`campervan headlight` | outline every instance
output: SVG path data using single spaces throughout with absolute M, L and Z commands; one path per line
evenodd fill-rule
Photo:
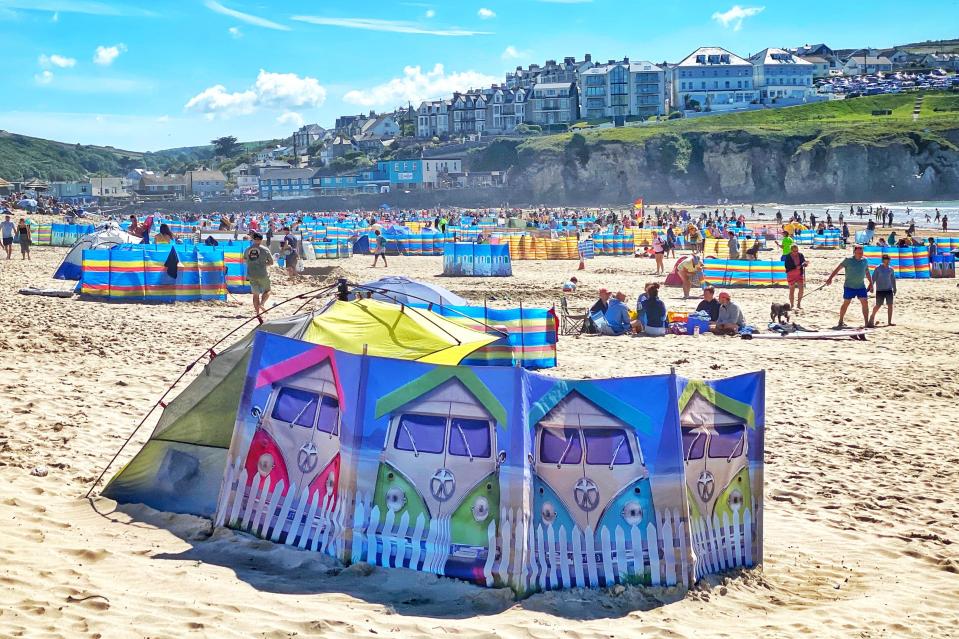
M 325 488 L 327 494 L 331 494 L 334 490 L 336 480 L 336 476 L 335 471 L 331 470 L 331 472 L 327 475 Z
M 541 517 L 544 523 L 549 524 L 553 523 L 556 519 L 557 515 L 554 505 L 548 501 L 544 502 L 541 508 Z
M 275 461 L 273 455 L 269 453 L 264 453 L 260 455 L 257 464 L 257 469 L 260 474 L 264 476 L 269 475 L 275 466 Z
M 480 496 L 474 501 L 471 510 L 473 517 L 476 522 L 483 522 L 489 517 L 489 503 L 486 497 Z
M 637 525 L 642 521 L 643 515 L 643 510 L 641 504 L 635 500 L 626 501 L 622 511 L 622 517 L 627 524 L 631 526 Z
M 396 512 L 402 509 L 406 505 L 407 499 L 405 492 L 401 488 L 393 487 L 386 492 L 386 503 L 389 510 Z
M 729 492 L 728 501 L 729 507 L 733 510 L 738 510 L 742 508 L 744 499 L 741 491 L 737 488 Z

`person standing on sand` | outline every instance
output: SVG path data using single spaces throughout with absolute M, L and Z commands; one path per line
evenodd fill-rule
M 784 257 L 787 282 L 789 286 L 789 290 L 790 306 L 800 310 L 804 292 L 804 283 L 805 267 L 809 264 L 802 253 L 800 253 L 798 245 L 793 244 L 790 249 L 790 253 Z M 798 302 L 794 297 L 798 287 Z
M 30 226 L 26 222 L 25 218 L 21 218 L 17 226 L 17 233 L 21 250 L 22 260 L 31 260 L 30 247 L 32 243 L 32 239 Z
M 5 215 L 4 220 L 0 225 L 0 236 L 2 236 L 2 245 L 6 255 L 6 259 L 10 260 L 12 256 L 12 247 L 16 231 L 16 226 L 12 221 L 10 215 Z
M 853 256 L 845 259 L 838 265 L 826 280 L 825 285 L 831 285 L 833 280 L 839 272 L 844 270 L 844 279 L 843 302 L 840 308 L 839 319 L 836 329 L 848 328 L 844 322 L 845 314 L 852 300 L 858 298 L 861 304 L 864 321 L 864 325 L 869 326 L 868 291 L 864 281 L 868 281 L 868 288 L 873 287 L 873 281 L 868 269 L 868 262 L 863 256 L 864 252 L 862 246 L 855 246 Z
M 373 249 L 374 255 L 374 261 L 371 268 L 375 268 L 381 256 L 384 263 L 384 267 L 388 268 L 388 264 L 386 254 L 386 241 L 380 230 L 378 228 L 375 232 Z
M 884 303 L 887 307 L 887 326 L 896 326 L 893 322 L 893 300 L 897 290 L 895 272 L 890 266 L 890 255 L 883 255 L 880 265 L 873 270 L 872 278 L 868 292 L 876 288 L 876 303 L 866 326 L 871 328 L 875 327 L 875 318 L 879 309 Z
M 652 233 L 652 247 L 656 264 L 655 275 L 661 275 L 665 274 L 665 270 L 663 260 L 664 258 L 665 246 L 661 237 L 658 232 L 654 231 Z
M 947 232 L 948 228 L 948 215 L 943 214 L 942 219 L 942 230 Z
M 289 226 L 285 226 L 283 230 L 285 234 L 280 246 L 283 255 L 285 259 L 285 264 L 289 278 L 296 278 L 296 268 L 299 256 L 298 253 L 298 242 Z
M 263 235 L 258 232 L 250 232 L 252 244 L 244 252 L 243 257 L 247 267 L 247 275 L 252 291 L 254 313 L 261 325 L 263 321 L 260 316 L 266 311 L 265 304 L 271 293 L 271 283 L 267 267 L 274 265 L 274 259 L 269 249 L 262 246 Z

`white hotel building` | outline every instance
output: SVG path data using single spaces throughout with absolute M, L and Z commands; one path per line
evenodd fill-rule
M 783 49 L 767 48 L 748 58 L 753 66 L 754 85 L 759 89 L 761 103 L 784 105 L 799 104 L 818 99 L 813 84 L 813 78 L 816 73 L 816 65 Z
M 698 103 L 700 110 L 713 112 L 746 108 L 749 104 L 759 100 L 760 94 L 755 85 L 753 65 L 748 61 L 722 48 L 716 47 L 703 47 L 695 51 L 671 68 L 672 74 L 672 106 L 682 110 L 690 110 L 690 106 L 693 102 Z

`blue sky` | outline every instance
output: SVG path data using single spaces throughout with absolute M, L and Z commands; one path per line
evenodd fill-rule
M 384 109 L 498 81 L 513 67 L 588 52 L 596 59 L 623 58 L 674 62 L 701 45 L 721 45 L 742 56 L 769 46 L 791 46 L 823 41 L 835 48 L 866 46 L 882 47 L 905 42 L 958 37 L 959 0 L 925 0 L 920 9 L 900 0 L 841 1 L 823 0 L 739 2 L 616 0 L 479 0 L 435 1 L 369 0 L 365 2 L 233 0 L 156 0 L 152 2 L 113 2 L 106 0 L 0 0 L 0 57 L 4 83 L 0 96 L 0 129 L 59 140 L 145 150 L 202 144 L 219 135 L 235 135 L 242 140 L 288 136 L 301 122 L 331 125 L 336 115 Z

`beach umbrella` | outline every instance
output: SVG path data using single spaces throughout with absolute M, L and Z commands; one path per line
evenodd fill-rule
M 469 302 L 463 298 L 439 286 L 429 283 L 423 282 L 400 276 L 391 276 L 363 284 L 359 291 L 366 293 L 372 289 L 374 299 L 408 305 L 425 304 L 431 304 L 451 306 L 468 306 Z

